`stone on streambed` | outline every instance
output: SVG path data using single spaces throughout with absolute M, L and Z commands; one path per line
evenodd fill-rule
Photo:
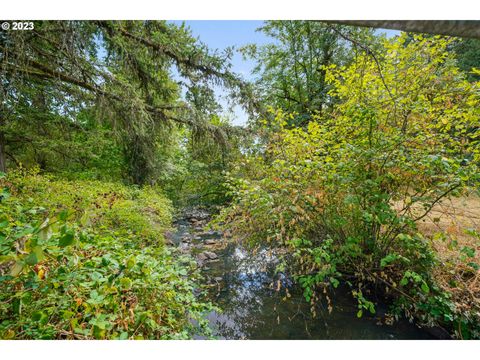
M 179 247 L 178 249 L 181 254 L 188 254 L 190 253 L 190 249 L 187 247 Z
M 212 239 L 207 239 L 203 242 L 207 245 L 213 245 L 217 243 L 218 242 Z
M 218 255 L 215 253 L 210 251 L 206 251 L 202 254 L 205 254 L 208 258 L 209 260 L 213 260 L 218 258 Z
M 207 211 L 203 209 L 199 208 L 188 208 L 190 209 L 185 209 L 183 212 L 183 219 L 185 219 L 191 223 L 196 223 L 206 221 L 210 218 L 210 213 Z
M 188 236 L 182 236 L 181 238 L 181 242 L 188 243 L 190 243 L 192 239 L 191 238 L 191 237 L 187 235 Z
M 206 261 L 218 259 L 218 255 L 216 253 L 209 251 L 205 251 L 199 254 L 198 253 L 197 259 L 202 263 Z
M 199 234 L 199 235 L 204 236 L 221 236 L 222 234 L 222 232 L 214 230 L 208 230 L 210 231 L 205 231 Z
M 209 259 L 209 258 L 205 253 L 201 253 L 197 255 L 197 259 L 202 262 L 203 262 Z

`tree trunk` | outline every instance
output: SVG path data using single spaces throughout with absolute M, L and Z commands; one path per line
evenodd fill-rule
M 7 169 L 6 166 L 6 150 L 5 148 L 6 142 L 4 133 L 2 129 L 3 126 L 5 121 L 3 110 L 4 109 L 0 108 L 0 172 L 4 172 L 5 173 Z
M 4 135 L 2 131 L 0 131 L 0 172 L 4 172 L 5 173 L 7 169 L 6 170 L 6 165 L 5 146 L 5 140 Z

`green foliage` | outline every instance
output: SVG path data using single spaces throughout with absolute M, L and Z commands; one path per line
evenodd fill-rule
M 451 46 L 452 51 L 454 51 L 456 56 L 457 62 L 459 68 L 467 73 L 468 80 L 473 81 L 480 81 L 480 74 L 476 73 L 471 70 L 476 69 L 480 69 L 480 40 L 476 39 L 456 39 Z
M 0 180 L 3 191 L 0 206 L 0 337 L 4 339 L 128 339 L 157 339 L 188 338 L 194 333 L 208 331 L 202 316 L 211 306 L 200 301 L 193 295 L 194 283 L 198 276 L 193 259 L 179 254 L 163 245 L 163 233 L 171 221 L 169 202 L 153 188 L 131 188 L 112 183 L 58 180 L 33 173 L 27 174 L 13 172 Z M 193 326 L 192 320 L 197 320 L 201 328 Z
M 358 303 L 358 308 L 357 317 L 360 318 L 363 316 L 363 311 L 366 310 L 370 312 L 371 314 L 375 314 L 375 307 L 374 303 L 366 299 L 363 295 L 362 290 L 357 290 L 359 291 L 352 291 L 352 295 L 357 299 Z
M 277 109 L 281 109 L 289 113 L 295 113 L 295 117 L 289 120 L 290 126 L 305 126 L 310 120 L 312 115 L 327 111 L 332 106 L 332 99 L 328 92 L 331 87 L 325 79 L 326 72 L 324 67 L 332 64 L 341 65 L 347 64 L 353 59 L 356 50 L 339 34 L 343 31 L 347 31 L 353 38 L 368 40 L 371 44 L 375 41 L 371 30 L 326 24 L 318 21 L 266 21 L 257 31 L 261 31 L 271 39 L 271 43 L 261 46 L 254 44 L 248 45 L 241 49 L 244 56 L 255 59 L 257 63 L 253 73 L 259 75 L 256 85 L 260 92 L 264 103 Z
M 33 32 L 0 32 L 0 171 L 10 170 L 0 176 L 0 338 L 70 338 L 122 339 L 133 338 L 188 338 L 195 332 L 208 332 L 201 315 L 211 307 L 192 294 L 199 276 L 191 260 L 164 246 L 164 232 L 170 227 L 172 207 L 158 185 L 176 205 L 234 203 L 217 218 L 253 246 L 265 243 L 282 249 L 285 256 L 283 264 L 299 283 L 313 312 L 321 294 L 346 282 L 358 304 L 358 317 L 376 311 L 371 289 L 383 289 L 385 297 L 395 300 L 395 311 L 426 324 L 447 326 L 458 338 L 480 338 L 479 301 L 463 303 L 447 289 L 474 277 L 480 266 L 475 245 L 460 245 L 442 232 L 430 238 L 421 234 L 417 226 L 441 200 L 478 187 L 480 156 L 478 41 L 402 35 L 391 40 L 373 36 L 372 31 L 308 21 L 269 21 L 260 29 L 274 41 L 266 46 L 249 45 L 242 49 L 244 55 L 257 60 L 258 94 L 229 69 L 233 49 L 213 53 L 185 27 L 163 21 L 38 21 Z M 214 95 L 219 84 L 251 114 L 263 114 L 252 125 L 253 135 L 237 129 L 218 116 L 221 107 Z M 441 240 L 457 250 L 461 271 L 450 270 L 451 264 L 441 264 L 431 244 Z M 456 275 L 442 284 L 434 273 L 440 264 Z
M 113 180 L 123 179 L 136 184 L 158 184 L 172 164 L 175 143 L 173 134 L 185 127 L 224 142 L 228 136 L 226 129 L 212 125 L 209 121 L 221 108 L 214 96 L 213 85 L 221 85 L 250 112 L 254 112 L 250 87 L 229 69 L 231 53 L 213 52 L 192 35 L 188 28 L 163 21 L 37 21 L 32 32 L 2 32 L 0 49 L 1 97 L 0 120 L 0 170 L 4 171 L 7 158 L 9 167 L 40 165 L 43 170 L 70 173 L 74 171 L 84 172 L 86 177 Z M 179 78 L 173 80 L 173 69 Z M 182 89 L 186 96 L 181 97 Z
M 425 39 L 419 36 L 407 43 L 405 35 L 385 43 L 381 60 L 363 52 L 348 66 L 326 68 L 326 80 L 332 87 L 329 94 L 338 100 L 331 114 L 315 117 L 305 128 L 290 128 L 290 121 L 297 115 L 273 110 L 272 126 L 265 129 L 269 140 L 262 152 L 246 158 L 240 167 L 251 169 L 241 181 L 232 179 L 231 188 L 236 202 L 218 218 L 241 236 L 256 244 L 266 241 L 270 246 L 286 247 L 291 270 L 304 286 L 306 299 L 312 302 L 314 288 L 337 283 L 329 280 L 353 274 L 360 288 L 354 294 L 359 302 L 359 317 L 365 310 L 374 311 L 374 306 L 361 290 L 372 284 L 380 285 L 402 303 L 402 310 L 426 321 L 446 321 L 436 317 L 423 305 L 441 299 L 446 302 L 444 293 L 433 283 L 432 272 L 438 262 L 428 240 L 418 232 L 417 225 L 442 198 L 459 195 L 470 186 L 478 185 L 479 141 L 479 110 L 480 100 L 478 83 L 467 81 L 447 49 L 449 41 L 439 37 Z M 464 316 L 476 318 L 474 309 L 463 315 L 456 312 L 447 323 L 450 328 Z
M 175 166 L 170 177 L 163 182 L 163 186 L 176 207 L 200 206 L 216 206 L 224 204 L 231 199 L 225 186 L 226 175 L 232 168 L 242 153 L 252 141 L 252 136 L 245 132 L 230 132 L 228 144 L 223 144 L 215 139 L 203 136 L 199 132 L 184 130 L 178 136 L 179 149 L 175 154 Z M 229 120 L 214 115 L 210 121 L 213 126 L 229 127 Z

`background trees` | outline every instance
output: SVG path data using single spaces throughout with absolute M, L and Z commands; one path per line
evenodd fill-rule
M 476 81 L 480 80 L 480 75 L 471 71 L 475 68 L 480 68 L 480 39 L 457 39 L 453 42 L 452 49 L 456 55 L 458 65 L 460 69 L 467 73 L 467 78 L 471 81 Z
M 52 169 L 52 164 L 62 159 L 67 163 L 75 162 L 81 165 L 88 156 L 80 143 L 73 141 L 72 133 L 80 138 L 86 133 L 94 146 L 93 153 L 106 155 L 105 162 L 121 163 L 127 180 L 139 184 L 156 181 L 172 159 L 168 150 L 172 146 L 170 134 L 185 126 L 215 137 L 217 141 L 224 143 L 227 136 L 227 126 L 222 128 L 212 125 L 210 121 L 219 106 L 214 99 L 212 84 L 222 85 L 250 111 L 255 111 L 251 89 L 229 70 L 229 54 L 212 53 L 202 44 L 195 40 L 185 28 L 159 21 L 117 22 L 83 22 L 79 21 L 57 22 L 37 22 L 32 32 L 2 32 L 0 53 L 2 78 L 1 163 L 5 171 L 6 162 L 40 163 L 41 167 Z M 45 159 L 44 142 L 50 142 L 53 137 L 76 151 L 66 151 L 65 146 L 48 146 L 48 151 L 56 153 L 55 158 Z M 116 150 L 109 154 L 104 145 L 111 149 L 114 137 Z M 185 100 L 181 98 L 181 90 L 186 93 Z M 52 133 L 60 128 L 60 123 L 64 130 Z M 22 153 L 15 152 L 22 147 Z
M 325 67 L 333 64 L 341 66 L 350 63 L 355 55 L 355 47 L 340 35 L 342 31 L 348 33 L 351 37 L 364 40 L 373 40 L 373 31 L 354 28 L 331 25 L 320 22 L 304 21 L 268 21 L 257 31 L 261 31 L 272 38 L 272 43 L 262 46 L 254 44 L 244 47 L 242 51 L 245 56 L 255 59 L 257 63 L 254 73 L 258 75 L 256 85 L 261 93 L 263 102 L 278 109 L 297 114 L 292 121 L 294 126 L 302 126 L 307 124 L 313 114 L 320 115 L 330 107 L 334 101 L 328 93 L 330 88 L 325 79 Z

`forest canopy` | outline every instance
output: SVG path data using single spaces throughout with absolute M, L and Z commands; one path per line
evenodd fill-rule
M 2 171 L 6 169 L 6 157 L 15 163 L 35 163 L 48 170 L 55 166 L 64 169 L 71 163 L 82 169 L 94 168 L 99 165 L 117 173 L 119 164 L 129 182 L 140 184 L 159 181 L 159 168 L 169 167 L 173 156 L 168 150 L 174 140 L 170 134 L 187 127 L 195 133 L 207 134 L 224 144 L 229 132 L 234 131 L 231 127 L 212 124 L 220 106 L 213 95 L 213 85 L 221 85 L 252 114 L 256 111 L 251 87 L 229 69 L 230 53 L 213 52 L 193 37 L 186 28 L 160 21 L 115 22 L 103 21 L 81 22 L 77 21 L 59 22 L 37 22 L 32 32 L 5 32 L 1 33 L 2 122 L 0 162 Z M 102 164 L 87 164 L 95 156 L 88 152 L 105 155 Z M 55 138 L 55 142 L 45 148 L 42 144 Z M 84 141 L 88 142 L 95 147 L 85 146 Z

